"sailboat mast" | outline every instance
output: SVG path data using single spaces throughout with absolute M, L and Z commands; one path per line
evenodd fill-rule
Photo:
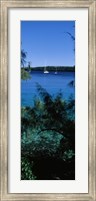
M 48 74 L 49 73 L 46 68 L 46 64 L 45 62 L 44 73 Z

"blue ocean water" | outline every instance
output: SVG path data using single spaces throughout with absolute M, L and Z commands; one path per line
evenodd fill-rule
M 44 88 L 52 95 L 57 96 L 55 95 L 59 92 L 62 92 L 63 96 L 64 99 L 68 100 L 70 97 L 71 95 L 74 99 L 75 97 L 75 88 L 74 86 L 70 86 L 69 84 L 71 81 L 75 81 L 75 73 L 73 72 L 59 72 L 56 74 L 53 72 L 48 73 L 50 74 L 45 74 L 41 71 L 33 71 L 31 74 L 31 79 L 27 80 L 21 80 L 21 106 L 33 106 L 34 101 L 34 97 L 37 96 L 38 96 L 38 92 L 36 88 L 36 83 L 40 84 L 43 88 Z

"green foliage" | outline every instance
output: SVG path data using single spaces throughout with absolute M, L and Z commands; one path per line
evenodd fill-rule
M 22 156 L 25 156 L 31 158 L 44 156 L 48 157 L 52 156 L 50 157 L 55 157 L 56 153 L 57 155 L 57 150 L 58 150 L 60 145 L 60 141 L 63 137 L 58 132 L 50 130 L 49 131 L 47 130 L 38 132 L 38 130 L 34 129 L 29 131 L 30 133 L 30 138 L 26 137 L 24 139 L 24 134 L 23 132 L 22 148 Z
M 74 155 L 75 157 L 75 118 L 74 120 L 75 112 L 75 102 L 71 97 L 70 100 L 66 102 L 62 97 L 62 93 L 60 91 L 55 97 L 51 95 L 43 88 L 37 83 L 37 85 L 38 97 L 34 99 L 34 106 L 32 107 L 22 107 L 21 112 L 21 129 L 22 133 L 21 140 L 21 146 L 22 154 L 21 152 L 22 157 L 26 157 L 29 161 L 33 162 L 33 165 L 31 169 L 35 171 L 36 178 L 39 179 L 48 179 L 52 178 L 53 179 L 58 177 L 58 174 L 60 179 L 72 179 L 74 178 L 75 166 Z M 57 170 L 53 170 L 53 173 L 51 170 L 54 165 L 58 167 Z M 59 168 L 64 166 L 65 172 L 66 173 L 63 173 L 64 171 L 62 167 L 62 172 Z M 37 169 L 38 163 L 41 170 L 41 174 L 40 172 L 40 168 L 38 171 Z M 47 172 L 47 168 L 48 166 L 51 172 L 52 173 Z M 58 166 L 58 163 L 63 165 Z M 44 165 L 47 164 L 47 167 Z M 45 174 L 44 176 L 44 172 L 45 170 Z M 71 169 L 69 168 L 72 167 Z
M 36 177 L 32 172 L 32 164 L 29 163 L 31 162 L 27 161 L 29 160 L 24 157 L 22 157 L 21 162 L 21 180 L 31 180 L 36 179 Z
M 21 66 L 23 66 L 23 68 L 26 62 L 27 52 L 26 52 L 23 50 L 21 50 Z
M 50 71 L 54 71 L 54 73 L 57 69 L 57 72 L 75 72 L 75 66 L 70 66 L 72 67 L 68 66 L 46 66 L 47 70 Z M 40 66 L 36 67 L 32 67 L 34 68 L 30 67 L 31 72 L 32 71 L 35 71 L 33 70 L 38 71 L 44 71 L 45 66 L 43 67 L 38 67 Z M 26 70 L 29 68 L 25 68 Z
M 21 65 L 23 68 L 21 68 L 21 78 L 22 80 L 26 80 L 31 78 L 30 73 L 28 70 L 28 69 L 25 68 L 24 67 L 26 63 L 27 52 L 26 52 L 23 50 L 21 50 Z M 31 62 L 28 62 L 29 69 L 30 69 L 30 66 Z
M 24 80 L 30 79 L 31 77 L 29 73 L 30 72 L 28 72 L 23 68 L 21 68 L 21 79 Z

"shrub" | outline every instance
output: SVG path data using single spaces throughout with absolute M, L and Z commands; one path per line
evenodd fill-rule
M 23 158 L 25 157 L 27 161 L 25 164 L 23 159 L 23 167 L 26 163 L 27 164 L 26 169 L 28 172 L 27 176 L 32 179 L 44 179 L 57 178 L 57 177 L 61 179 L 72 179 L 76 176 L 74 176 L 75 172 L 75 159 L 74 161 L 75 153 L 75 118 L 74 120 L 75 112 L 75 102 L 72 98 L 68 101 L 63 100 L 61 91 L 55 97 L 51 95 L 43 88 L 38 84 L 37 83 L 38 96 L 34 101 L 34 106 L 32 107 L 22 107 L 21 110 L 21 129 L 22 133 L 21 140 L 21 154 Z M 53 172 L 53 170 L 51 173 L 51 171 L 53 164 L 57 164 L 58 170 Z M 50 170 L 50 175 L 48 171 L 48 175 L 46 167 L 47 168 L 44 163 L 43 164 L 44 160 Z M 62 165 L 62 174 L 60 173 L 61 171 L 58 162 Z M 26 178 L 26 174 L 22 171 L 23 177 L 24 178 Z M 41 174 L 45 171 L 45 175 L 39 175 L 41 168 Z M 37 167 L 39 163 L 40 168 L 39 167 L 39 171 Z M 32 172 L 35 172 L 36 177 L 35 177 Z M 63 174 L 64 169 L 63 168 L 66 167 L 65 169 L 65 173 Z M 44 165 L 45 167 L 46 171 L 44 169 Z M 32 174 L 33 175 L 29 176 L 28 175 Z

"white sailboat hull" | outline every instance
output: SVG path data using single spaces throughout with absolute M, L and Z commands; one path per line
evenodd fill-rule
M 48 71 L 44 71 L 45 75 L 46 74 L 50 73 Z

